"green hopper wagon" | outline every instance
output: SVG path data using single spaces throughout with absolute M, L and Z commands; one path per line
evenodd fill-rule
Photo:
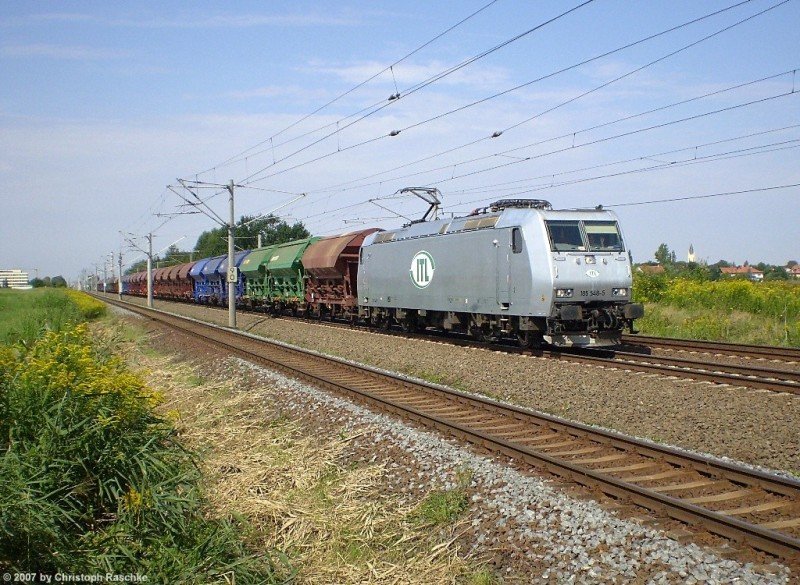
M 268 281 L 265 300 L 277 307 L 295 307 L 299 304 L 304 302 L 305 294 L 304 272 L 301 260 L 304 253 L 308 246 L 321 238 L 314 237 L 280 244 L 272 248 L 272 254 L 266 262 L 266 271 L 268 275 Z
M 268 261 L 269 261 L 276 246 L 268 246 L 254 249 L 242 262 L 239 268 L 245 277 L 246 287 L 244 297 L 244 301 L 251 306 L 257 306 L 265 303 L 268 294 L 269 284 L 269 277 L 266 267 Z

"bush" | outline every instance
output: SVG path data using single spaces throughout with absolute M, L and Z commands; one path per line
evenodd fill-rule
M 239 582 L 274 582 L 269 562 L 248 554 L 238 536 L 240 525 L 209 517 L 199 485 L 200 477 L 193 455 L 176 443 L 174 428 L 151 410 L 161 398 L 116 357 L 99 354 L 92 346 L 86 325 L 80 325 L 58 332 L 52 330 L 28 347 L 0 350 L 0 556 L 0 567 L 18 571 L 144 573 L 154 582 L 209 582 L 234 569 Z
M 95 319 L 105 315 L 107 310 L 105 303 L 94 298 L 83 292 L 71 289 L 65 291 L 68 298 L 73 302 L 84 319 L 89 320 Z
M 730 279 L 718 281 L 701 281 L 684 278 L 670 278 L 664 275 L 650 275 L 636 274 L 634 278 L 634 297 L 638 302 L 655 303 L 660 302 L 677 307 L 692 308 L 721 309 L 731 311 L 738 311 L 794 321 L 800 316 L 800 285 L 776 281 L 756 283 L 741 279 Z

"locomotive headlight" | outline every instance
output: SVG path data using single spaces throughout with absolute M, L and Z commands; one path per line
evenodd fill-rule
M 591 256 L 587 255 L 586 257 L 585 255 L 585 260 L 586 264 L 594 264 L 596 263 L 596 259 L 595 256 Z
M 556 289 L 556 297 L 559 298 L 568 298 L 573 296 L 573 289 L 569 288 L 570 289 Z
M 616 288 L 612 289 L 612 296 L 623 297 L 627 297 L 628 295 L 628 289 L 626 288 Z

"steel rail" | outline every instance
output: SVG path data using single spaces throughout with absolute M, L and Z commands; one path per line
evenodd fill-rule
M 723 342 L 642 336 L 638 335 L 622 335 L 622 342 L 627 345 L 640 345 L 690 351 L 716 353 L 755 358 L 800 362 L 800 348 L 783 347 L 779 346 L 747 345 Z
M 414 381 L 367 366 L 358 365 L 311 351 L 165 312 L 103 299 L 182 331 L 191 330 L 192 334 L 206 341 L 294 376 L 358 399 L 425 425 L 448 433 L 474 444 L 547 469 L 557 475 L 658 512 L 686 523 L 698 524 L 710 532 L 741 542 L 774 555 L 795 559 L 800 552 L 800 540 L 792 536 L 735 518 L 591 469 L 465 425 L 356 387 L 340 381 L 342 368 L 368 376 L 372 386 L 377 381 L 430 394 L 460 404 L 470 405 L 479 411 L 501 414 L 511 420 L 542 425 L 650 457 L 657 457 L 709 475 L 718 475 L 726 481 L 735 482 L 792 498 L 794 508 L 800 500 L 800 482 L 733 464 L 603 430 L 432 384 Z M 291 363 L 294 358 L 285 359 L 289 354 L 310 359 L 333 370 L 325 375 Z M 281 355 L 269 357 L 262 352 L 268 348 L 273 351 L 280 351 Z M 243 343 L 257 346 L 255 351 L 243 347 Z

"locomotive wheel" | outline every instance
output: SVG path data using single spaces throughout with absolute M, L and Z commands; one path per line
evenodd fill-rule
M 489 331 L 485 331 L 482 327 L 473 326 L 470 330 L 471 336 L 478 341 L 482 342 L 489 343 L 494 339 L 492 335 Z
M 400 321 L 401 330 L 405 333 L 413 333 L 418 331 L 419 327 L 416 318 L 410 317 Z
M 537 348 L 541 346 L 541 338 L 538 336 L 533 334 L 529 331 L 521 331 L 517 333 L 517 336 L 520 347 L 524 349 Z

